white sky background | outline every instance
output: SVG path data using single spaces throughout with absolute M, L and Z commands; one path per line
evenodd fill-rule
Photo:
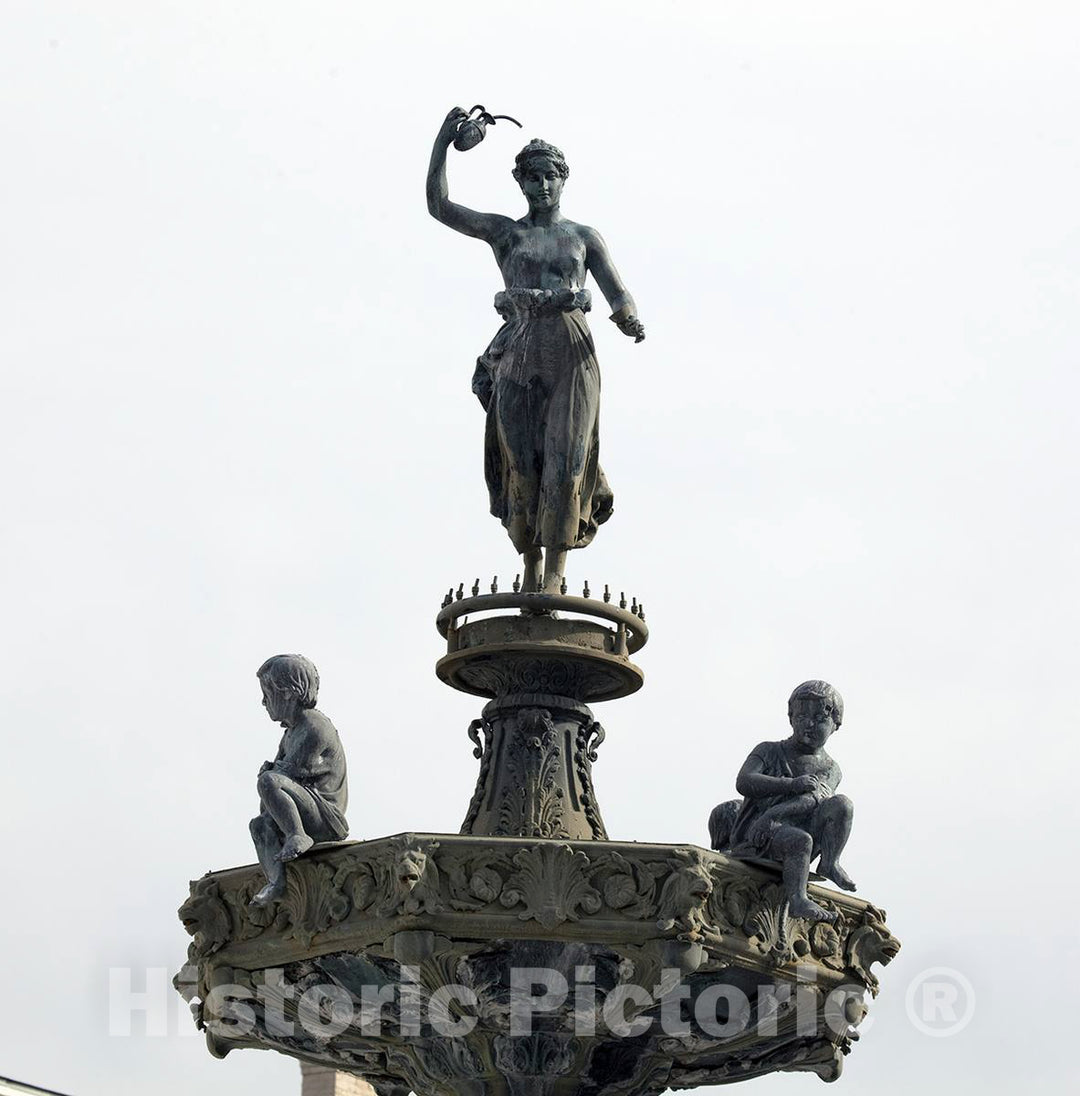
M 643 693 L 596 709 L 608 732 L 594 776 L 609 832 L 619 839 L 706 842 L 705 820 L 754 743 L 786 734 L 785 699 L 798 681 L 825 676 L 845 694 L 848 720 L 833 745 L 858 813 L 846 865 L 904 943 L 841 1082 L 848 1092 L 1060 1091 L 1074 1053 L 1068 975 L 1080 957 L 1075 939 L 1078 253 L 1080 249 L 1080 16 L 1070 3 L 587 3 L 580 6 L 5 2 L 0 40 L 2 445 L 7 520 L 2 541 L 4 721 L 0 1072 L 81 1096 L 298 1091 L 295 1062 L 249 1051 L 215 1062 L 198 1039 L 107 1036 L 107 969 L 180 966 L 188 940 L 174 914 L 191 877 L 249 860 L 255 772 L 279 736 L 260 708 L 255 667 L 281 649 L 306 652 L 323 672 L 322 702 L 350 750 L 353 836 L 458 830 L 477 767 L 464 729 L 481 705 L 437 683 L 434 616 L 447 586 L 518 569 L 505 531 L 485 510 L 481 409 L 468 388 L 475 358 L 495 331 L 498 272 L 486 247 L 435 224 L 424 210 L 423 181 L 432 138 L 449 106 L 481 103 L 524 120 L 524 133 L 501 123 L 476 151 L 451 155 L 451 195 L 474 208 L 521 213 L 511 159 L 532 135 L 558 143 L 572 165 L 563 211 L 603 231 L 649 331 L 640 347 L 617 334 L 599 298 L 592 322 L 604 377 L 602 460 L 616 494 L 616 514 L 587 551 L 571 555 L 571 581 L 638 594 L 652 627 Z M 907 984 L 935 964 L 962 970 L 978 994 L 974 1022 L 950 1040 L 919 1035 L 904 1013 Z M 819 1091 L 812 1076 L 783 1075 L 754 1083 L 757 1094 Z

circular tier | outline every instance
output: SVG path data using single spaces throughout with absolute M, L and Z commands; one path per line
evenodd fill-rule
M 491 698 L 517 693 L 546 693 L 563 695 L 585 703 L 627 696 L 643 685 L 644 673 L 627 656 L 643 646 L 649 634 L 641 618 L 619 607 L 582 598 L 531 594 L 497 594 L 462 599 L 442 608 L 436 623 L 447 640 L 447 654 L 435 665 L 438 678 L 460 691 Z M 467 614 L 516 607 L 520 613 L 491 615 L 468 621 Z M 579 614 L 573 619 L 556 615 L 555 611 Z
M 436 663 L 436 672 L 440 680 L 460 691 L 483 697 L 494 698 L 511 693 L 554 692 L 587 703 L 620 698 L 636 692 L 643 685 L 644 673 L 628 660 L 583 648 L 561 645 L 534 646 L 526 643 L 493 645 L 464 649 L 445 656 Z
M 510 608 L 520 609 L 524 618 L 556 620 L 555 612 L 563 612 L 609 622 L 615 625 L 615 629 L 608 629 L 612 634 L 625 635 L 626 653 L 635 653 L 645 645 L 649 634 L 641 608 L 635 612 L 619 605 L 591 598 L 556 594 L 510 592 L 474 595 L 466 598 L 461 597 L 459 589 L 459 599 L 445 602 L 436 619 L 436 625 L 441 635 L 449 640 L 457 620 L 470 614 Z

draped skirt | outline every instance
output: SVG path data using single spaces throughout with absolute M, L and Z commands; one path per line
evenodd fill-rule
M 613 510 L 613 496 L 599 464 L 599 415 L 600 375 L 593 342 L 585 317 L 589 297 L 585 291 L 566 291 L 510 290 L 500 304 L 508 319 L 478 362 L 474 388 L 487 410 L 484 465 L 492 514 L 501 520 L 519 554 L 538 548 L 571 549 L 586 546 Z

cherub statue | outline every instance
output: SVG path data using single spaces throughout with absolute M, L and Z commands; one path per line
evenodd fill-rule
M 316 843 L 343 840 L 349 832 L 345 816 L 347 805 L 346 759 L 337 731 L 329 719 L 316 709 L 319 684 L 318 670 L 306 657 L 285 653 L 268 659 L 257 671 L 268 716 L 285 728 L 275 760 L 264 762 L 258 774 L 257 787 L 261 803 L 259 815 L 250 822 L 250 830 L 267 883 L 252 899 L 253 906 L 262 906 L 282 896 L 285 890 L 285 863 L 302 855 Z
M 838 862 L 850 834 L 853 815 L 851 800 L 835 793 L 842 776 L 840 768 L 823 747 L 842 722 L 844 702 L 837 690 L 824 681 L 812 680 L 797 686 L 787 703 L 792 735 L 783 741 L 760 743 L 751 753 L 740 770 L 735 786 L 744 799 L 721 803 L 710 814 L 709 827 L 712 848 L 736 857 L 769 859 L 781 862 L 789 915 L 817 921 L 834 919 L 834 915 L 807 897 L 807 884 L 811 860 L 820 855 L 818 872 L 845 890 L 855 890 L 855 884 Z
M 590 273 L 612 309 L 611 317 L 621 332 L 639 342 L 646 336 L 633 299 L 616 270 L 599 231 L 565 218 L 560 211 L 561 192 L 570 170 L 561 150 L 543 140 L 533 140 L 517 155 L 513 175 L 530 207 L 521 219 L 474 211 L 449 199 L 445 158 L 467 112 L 455 107 L 446 117 L 435 140 L 427 178 L 427 202 L 430 213 L 449 228 L 486 242 L 492 249 L 505 285 L 495 303 L 505 322 L 480 359 L 472 384 L 486 411 L 485 468 L 491 512 L 501 520 L 524 563 L 524 591 L 557 593 L 564 577 L 568 550 L 586 546 L 612 511 L 613 497 L 598 460 L 600 375 L 592 338 L 585 316 L 592 302 L 584 281 Z

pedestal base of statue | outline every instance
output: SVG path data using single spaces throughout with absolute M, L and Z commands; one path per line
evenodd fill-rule
M 461 831 L 466 834 L 607 839 L 591 781 L 591 766 L 605 733 L 588 704 L 627 696 L 642 687 L 644 674 L 629 658 L 643 647 L 649 634 L 636 599 L 632 609 L 597 599 L 521 593 L 475 595 L 443 603 L 436 625 L 447 642 L 447 653 L 435 666 L 440 679 L 458 690 L 490 699 L 468 730 L 481 763 L 477 786 Z
M 180 916 L 194 939 L 178 988 L 187 996 L 216 1056 L 239 1047 L 271 1048 L 305 1061 L 364 1076 L 382 1096 L 628 1096 L 748 1079 L 779 1070 L 802 1070 L 835 1080 L 877 982 L 871 966 L 891 960 L 898 947 L 880 910 L 855 897 L 811 887 L 813 897 L 835 920 L 815 923 L 789 917 L 777 867 L 742 862 L 693 846 L 607 841 L 591 778 L 603 732 L 588 705 L 633 694 L 644 679 L 630 658 L 648 639 L 642 610 L 595 599 L 515 593 L 475 595 L 446 600 L 436 622 L 448 646 L 435 671 L 450 686 L 488 700 L 468 729 L 480 769 L 461 834 L 406 834 L 372 841 L 321 846 L 286 866 L 287 893 L 268 907 L 249 906 L 265 879 L 256 866 L 209 874 L 194 883 Z

